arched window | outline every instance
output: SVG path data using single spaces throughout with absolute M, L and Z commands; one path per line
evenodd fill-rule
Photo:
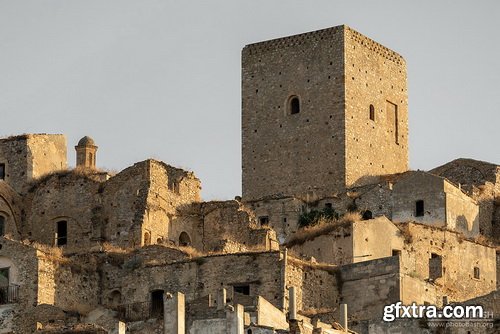
M 0 217 L 0 236 L 4 236 L 5 232 L 5 217 L 1 216 Z
M 179 237 L 179 245 L 182 246 L 190 246 L 191 244 L 191 240 L 189 236 L 186 232 L 182 232 Z
M 375 109 L 373 105 L 371 104 L 370 103 L 369 110 L 369 116 L 370 120 L 375 121 Z
M 121 291 L 115 290 L 111 292 L 108 297 L 108 301 L 111 306 L 117 306 L 121 305 L 121 302 L 122 296 L 120 292 Z
M 291 96 L 289 99 L 288 107 L 290 115 L 291 114 L 298 114 L 300 111 L 300 101 L 298 96 Z
M 373 218 L 373 215 L 371 211 L 369 210 L 367 210 L 363 212 L 362 219 L 364 220 L 368 220 Z
M 93 154 L 91 153 L 88 154 L 89 166 L 93 166 Z
M 55 246 L 62 246 L 67 244 L 67 221 L 59 221 L 56 224 Z

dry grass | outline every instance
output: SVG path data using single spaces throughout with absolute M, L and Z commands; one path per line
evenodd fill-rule
M 306 242 L 314 239 L 319 236 L 327 234 L 341 227 L 345 227 L 353 222 L 361 220 L 361 216 L 359 212 L 349 212 L 344 215 L 340 218 L 336 219 L 332 219 L 320 218 L 315 225 L 299 229 L 289 237 L 287 241 L 283 245 L 287 247 L 292 247 L 296 245 L 300 245 Z
M 29 192 L 33 192 L 35 189 L 49 180 L 54 177 L 58 177 L 59 179 L 66 178 L 71 178 L 75 179 L 84 178 L 91 180 L 93 180 L 91 177 L 102 173 L 102 171 L 98 169 L 94 169 L 77 167 L 77 168 L 56 171 L 46 174 L 35 180 L 33 180 L 30 184 Z
M 125 248 L 115 245 L 111 244 L 107 242 L 104 242 L 102 245 L 102 250 L 107 253 L 124 254 L 128 254 L 134 251 L 134 249 L 132 248 Z
M 203 253 L 190 246 L 178 246 L 177 248 L 188 255 L 191 258 L 198 258 L 206 256 L 207 255 Z
M 309 308 L 311 309 L 303 310 L 299 310 L 298 313 L 304 316 L 309 317 L 313 317 L 319 315 L 331 313 L 335 312 L 336 309 L 332 308 Z
M 337 266 L 330 264 L 319 262 L 306 261 L 298 258 L 289 256 L 287 259 L 288 262 L 294 264 L 303 268 L 325 270 L 331 272 L 337 268 Z
M 44 253 L 46 257 L 54 262 L 61 264 L 65 263 L 69 263 L 69 259 L 63 255 L 63 252 L 61 248 L 47 245 L 36 242 L 23 241 L 24 245 L 25 244 L 31 245 L 34 248 Z

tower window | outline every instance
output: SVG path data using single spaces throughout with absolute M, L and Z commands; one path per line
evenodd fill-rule
M 375 109 L 373 105 L 371 104 L 370 103 L 369 110 L 369 116 L 370 120 L 375 121 Z
M 424 201 L 422 200 L 417 200 L 415 203 L 415 216 L 418 217 L 423 217 L 424 215 Z
M 474 267 L 474 278 L 476 279 L 480 279 L 480 271 L 479 267 Z
M 5 178 L 5 165 L 6 164 L 2 163 L 0 165 L 0 180 L 4 180 Z
M 292 114 L 298 114 L 300 111 L 300 101 L 298 97 L 299 96 L 291 96 L 289 100 L 289 113 Z
M 56 223 L 56 231 L 55 242 L 56 246 L 62 246 L 67 244 L 67 221 L 60 221 Z

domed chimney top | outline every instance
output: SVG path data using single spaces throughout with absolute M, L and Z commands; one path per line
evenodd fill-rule
M 95 142 L 94 141 L 91 137 L 87 136 L 84 136 L 84 137 L 80 139 L 77 145 L 78 146 L 95 146 Z
M 76 167 L 90 168 L 94 169 L 96 166 L 96 152 L 98 148 L 95 144 L 94 140 L 90 136 L 86 136 L 81 138 L 78 143 L 75 147 L 76 153 Z

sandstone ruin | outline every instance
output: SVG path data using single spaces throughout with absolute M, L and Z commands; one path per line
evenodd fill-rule
M 458 159 L 429 171 L 408 170 L 408 110 L 405 60 L 400 55 L 348 27 L 340 26 L 248 45 L 242 50 L 242 147 L 243 195 L 232 200 L 204 202 L 200 198 L 201 181 L 192 173 L 153 159 L 142 161 L 114 174 L 98 169 L 98 146 L 91 137 L 84 137 L 76 144 L 76 169 L 68 168 L 65 136 L 50 134 L 25 134 L 0 139 L 0 333 L 152 333 L 185 334 L 233 333 L 237 334 L 304 333 L 445 333 L 444 328 L 432 328 L 426 318 L 388 323 L 382 320 L 383 307 L 395 302 L 442 305 L 454 303 L 479 304 L 494 315 L 489 328 L 446 328 L 446 333 L 499 333 L 500 307 L 497 278 L 500 268 L 500 165 L 468 159 Z

